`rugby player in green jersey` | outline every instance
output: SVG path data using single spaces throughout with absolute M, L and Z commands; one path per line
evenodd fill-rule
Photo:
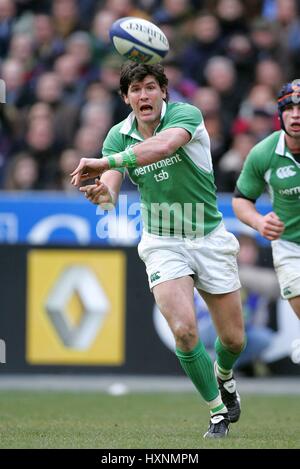
M 200 110 L 186 103 L 168 103 L 167 78 L 161 65 L 151 65 L 128 63 L 121 68 L 120 88 L 124 101 L 133 109 L 129 116 L 110 130 L 104 142 L 102 152 L 104 156 L 99 159 L 82 159 L 72 174 L 72 184 L 79 186 L 82 181 L 101 176 L 94 183 L 79 188 L 91 202 L 102 205 L 116 202 L 125 171 L 138 187 L 141 197 L 141 205 L 144 230 L 138 248 L 139 254 L 146 266 L 151 291 L 174 336 L 176 344 L 176 354 L 184 370 L 209 406 L 211 416 L 206 438 L 219 438 L 227 435 L 230 421 L 235 423 L 240 417 L 240 400 L 233 375 L 232 368 L 244 347 L 245 339 L 236 256 L 240 247 L 234 235 L 226 231 L 217 205 L 209 139 Z M 199 337 L 194 307 L 194 286 L 198 289 L 208 306 L 218 332 L 215 368 Z
M 256 145 L 247 156 L 243 169 L 238 179 L 233 200 L 233 206 L 235 213 L 240 220 L 255 229 L 263 236 L 271 241 L 274 266 L 278 277 L 282 297 L 288 300 L 296 314 L 300 319 L 300 80 L 295 80 L 284 85 L 278 94 L 278 109 L 282 130 L 275 132 Z M 271 197 L 273 211 L 265 215 L 260 214 L 255 207 L 256 200 L 263 192 L 267 185 Z

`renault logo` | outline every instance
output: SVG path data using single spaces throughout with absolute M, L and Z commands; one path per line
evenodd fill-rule
M 66 347 L 70 347 L 78 349 L 86 349 L 90 347 L 99 331 L 99 329 L 110 307 L 109 302 L 98 280 L 93 271 L 85 266 L 77 265 L 73 265 L 65 269 L 54 285 L 47 298 L 45 307 L 48 315 L 59 336 Z M 72 323 L 67 306 L 70 300 L 76 293 L 81 301 L 83 310 L 80 321 L 78 325 Z

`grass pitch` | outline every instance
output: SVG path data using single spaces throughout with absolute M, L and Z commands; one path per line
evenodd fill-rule
M 226 440 L 214 441 L 204 440 L 202 436 L 208 426 L 208 409 L 196 393 L 150 393 L 142 394 L 132 393 L 120 396 L 111 396 L 103 393 L 87 392 L 78 393 L 64 392 L 9 392 L 1 391 L 0 396 L 0 448 L 99 448 L 122 449 L 133 448 L 154 449 L 245 448 L 300 448 L 299 428 L 300 416 L 300 396 L 276 396 L 272 395 L 250 396 L 242 395 L 242 414 L 240 422 L 231 425 L 229 436 Z

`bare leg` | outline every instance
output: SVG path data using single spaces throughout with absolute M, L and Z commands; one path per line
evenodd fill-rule
M 181 278 L 168 281 L 158 285 L 153 288 L 153 292 L 157 303 L 162 313 L 166 319 L 171 329 L 175 339 L 176 345 L 176 354 L 184 371 L 191 380 L 208 405 L 212 413 L 227 413 L 227 409 L 222 402 L 214 374 L 213 365 L 210 357 L 206 351 L 204 345 L 199 341 L 197 323 L 194 308 L 194 282 L 191 277 L 187 276 Z
M 293 298 L 292 298 L 288 300 L 292 308 L 300 320 L 300 296 L 298 296 Z
M 198 333 L 194 307 L 194 280 L 189 276 L 164 282 L 154 287 L 153 292 L 156 302 L 161 312 L 167 321 L 176 341 L 176 346 L 180 349 L 185 352 L 192 350 L 198 342 Z
M 240 295 L 240 291 L 239 290 L 225 294 L 215 295 L 199 290 L 199 292 L 207 304 L 209 309 L 219 337 L 222 343 L 230 350 L 234 353 L 238 353 L 242 350 L 244 342 L 244 325 Z

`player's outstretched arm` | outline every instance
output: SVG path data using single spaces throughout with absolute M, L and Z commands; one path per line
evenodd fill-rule
M 136 157 L 138 166 L 142 166 L 154 163 L 174 153 L 179 148 L 185 145 L 190 141 L 191 137 L 190 133 L 186 130 L 182 128 L 170 128 L 163 131 L 152 137 L 146 139 L 141 143 L 137 144 L 133 149 Z
M 109 169 L 128 167 L 144 166 L 158 161 L 170 155 L 180 147 L 188 143 L 191 137 L 188 131 L 182 128 L 170 128 L 152 137 L 146 139 L 132 148 L 127 149 L 121 152 L 100 159 L 94 158 L 81 158 L 80 162 L 75 170 L 71 174 L 71 184 L 78 187 L 83 181 L 100 176 Z
M 284 224 L 274 212 L 270 212 L 265 215 L 260 214 L 257 210 L 254 203 L 249 200 L 242 198 L 238 197 L 234 197 L 232 202 L 234 211 L 238 219 L 244 223 L 258 231 L 262 236 L 271 241 L 279 239 L 284 230 Z
M 185 145 L 190 141 L 191 137 L 188 131 L 182 128 L 171 128 L 163 131 L 152 137 L 147 138 L 142 142 L 135 145 L 121 152 L 102 158 L 102 165 L 107 168 L 120 168 L 124 167 L 133 168 L 139 166 L 143 166 L 154 163 L 163 159 L 174 153 L 178 148 Z

